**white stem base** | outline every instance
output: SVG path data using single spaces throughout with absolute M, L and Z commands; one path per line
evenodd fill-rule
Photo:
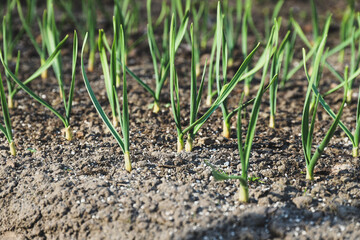
M 14 107 L 13 99 L 10 95 L 9 93 L 8 100 L 7 104 L 9 109 L 13 109 Z
M 199 77 L 201 73 L 201 69 L 200 64 L 199 62 L 197 65 L 196 63 L 196 77 Z
M 224 120 L 223 122 L 223 137 L 228 138 L 230 138 L 230 128 L 229 124 L 227 124 Z
M 186 152 L 191 152 L 193 148 L 193 139 L 192 141 L 191 137 L 189 137 L 186 142 L 185 149 Z
M 249 187 L 240 185 L 239 192 L 239 202 L 246 203 L 250 202 L 249 201 L 249 193 L 248 188 Z
M 228 63 L 228 67 L 232 67 L 234 63 L 234 62 L 233 58 L 229 58 Z
M 41 74 L 41 78 L 43 79 L 47 79 L 47 69 L 45 69 Z M 41 67 L 45 62 L 45 60 L 41 59 Z
M 244 87 L 244 94 L 245 96 L 249 96 L 250 92 L 250 87 L 247 83 Z
M 208 95 L 206 99 L 206 104 L 207 106 L 211 106 L 212 104 L 212 97 Z
M 182 139 L 178 139 L 177 146 L 177 152 L 180 153 L 184 148 L 184 143 Z
M 347 103 L 350 103 L 352 99 L 353 90 L 351 88 L 349 91 L 348 89 L 346 100 Z
M 314 179 L 313 175 L 310 174 L 308 170 L 306 172 L 306 179 L 310 181 L 313 181 Z
M 160 110 L 159 103 L 158 102 L 154 102 L 153 107 L 153 113 L 158 113 Z
M 94 70 L 94 58 L 95 56 L 93 52 L 91 52 L 89 57 L 88 66 L 88 70 L 89 72 L 93 72 Z
M 117 127 L 118 125 L 118 120 L 116 116 L 113 116 L 112 123 L 114 127 Z
M 68 127 L 64 129 L 65 134 L 65 138 L 69 141 L 71 141 L 73 138 L 72 130 L 70 126 L 68 126 Z
M 129 152 L 125 152 L 124 154 L 125 166 L 126 171 L 131 172 L 132 168 L 131 163 L 130 156 Z
M 12 140 L 12 142 L 10 142 L 9 146 L 10 150 L 10 154 L 13 156 L 16 156 L 16 151 L 15 144 Z
M 354 157 L 358 157 L 358 147 L 353 147 L 352 152 L 352 156 Z
M 274 129 L 275 127 L 275 116 L 271 115 L 270 116 L 269 123 L 269 127 Z

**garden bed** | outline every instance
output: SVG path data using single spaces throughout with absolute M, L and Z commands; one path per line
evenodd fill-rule
M 62 137 L 61 130 L 63 126 L 59 120 L 23 92 L 15 97 L 18 107 L 10 111 L 18 153 L 17 157 L 10 157 L 4 136 L 0 137 L 0 239 L 7 239 L 263 239 L 276 238 L 299 239 L 360 239 L 360 209 L 359 160 L 351 156 L 351 144 L 339 127 L 315 169 L 315 179 L 312 183 L 305 179 L 305 162 L 301 142 L 301 116 L 307 85 L 303 68 L 278 92 L 278 103 L 275 130 L 268 127 L 269 116 L 268 93 L 264 94 L 252 151 L 249 174 L 255 179 L 249 183 L 250 203 L 242 204 L 237 201 L 238 182 L 234 180 L 223 182 L 214 181 L 210 168 L 205 164 L 206 160 L 228 173 L 239 174 L 241 169 L 237 147 L 235 124 L 233 120 L 231 138 L 227 139 L 221 136 L 222 114 L 218 109 L 200 131 L 192 152 L 176 153 L 176 131 L 169 103 L 168 85 L 164 88 L 160 112 L 156 115 L 148 106 L 151 101 L 150 95 L 129 76 L 128 83 L 130 122 L 130 148 L 133 165 L 131 173 L 125 171 L 122 152 L 115 140 L 108 131 L 93 106 L 85 89 L 80 71 L 77 73 L 72 117 L 74 140 L 69 142 Z M 129 54 L 128 66 L 147 83 L 152 84 L 153 69 L 146 40 Z M 183 80 L 181 84 L 184 114 L 188 114 L 190 52 L 185 43 L 180 48 L 182 53 L 177 60 L 179 75 Z M 51 71 L 46 81 L 39 79 L 31 83 L 30 87 L 43 95 L 46 100 L 56 104 L 59 99 L 56 80 Z M 33 71 L 33 64 L 40 61 L 25 38 L 18 47 L 22 50 L 20 76 L 29 76 Z M 87 73 L 92 86 L 102 105 L 110 112 L 107 102 L 99 58 L 97 56 L 94 73 Z M 318 118 L 323 120 L 316 125 L 314 141 L 320 142 L 331 123 L 331 119 L 319 106 Z M 342 121 L 348 125 L 354 125 L 356 108 L 357 90 L 352 103 L 345 108 Z M 287 1 L 280 15 L 287 16 L 286 10 L 291 4 L 299 11 L 309 11 L 309 6 L 301 1 Z M 337 80 L 325 69 L 321 85 L 325 92 Z M 235 108 L 243 89 L 241 82 L 231 95 L 228 106 Z M 338 25 L 335 15 L 328 42 L 332 44 L 338 43 Z M 326 99 L 330 106 L 341 106 L 342 90 Z M 234 68 L 228 73 L 232 75 L 241 62 L 241 58 L 235 58 Z M 71 65 L 66 63 L 64 72 L 69 73 L 64 77 L 70 79 Z M 254 19 L 261 14 L 261 8 L 254 6 Z M 256 75 L 252 86 L 257 86 L 261 75 Z M 301 54 L 295 54 L 295 62 L 301 62 Z M 334 9 L 318 8 L 321 14 Z M 336 66 L 337 57 L 328 60 Z M 146 25 L 141 23 L 139 32 L 144 31 Z M 257 87 L 251 90 L 251 96 L 256 95 Z M 69 42 L 66 49 L 72 49 Z M 360 85 L 356 82 L 354 90 Z M 310 20 L 303 23 L 308 26 Z

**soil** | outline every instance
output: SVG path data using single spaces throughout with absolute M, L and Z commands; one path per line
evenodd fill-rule
M 305 180 L 305 163 L 301 142 L 301 115 L 307 83 L 302 69 L 278 92 L 278 104 L 275 129 L 268 129 L 269 108 L 267 92 L 264 96 L 251 155 L 249 173 L 255 180 L 249 183 L 250 203 L 242 204 L 237 201 L 238 181 L 216 182 L 212 176 L 210 168 L 204 164 L 205 160 L 228 173 L 239 174 L 241 169 L 238 153 L 234 121 L 230 140 L 221 136 L 221 111 L 216 111 L 202 128 L 195 140 L 193 152 L 176 153 L 176 131 L 169 105 L 168 86 L 164 88 L 160 114 L 154 114 L 148 107 L 152 100 L 143 88 L 129 77 L 130 137 L 133 172 L 125 172 L 122 152 L 96 112 L 88 96 L 79 71 L 77 76 L 76 89 L 71 120 L 75 139 L 68 143 L 61 134 L 62 124 L 50 111 L 46 110 L 22 91 L 15 97 L 18 107 L 10 111 L 18 153 L 16 157 L 9 156 L 6 139 L 0 135 L 0 239 L 215 239 L 360 239 L 360 164 L 358 159 L 351 156 L 351 144 L 339 128 L 315 168 L 315 179 L 312 183 Z M 146 82 L 153 85 L 151 61 L 147 43 L 143 43 L 129 54 L 129 67 Z M 178 62 L 182 98 L 183 117 L 186 123 L 189 109 L 186 101 L 189 97 L 189 50 L 185 43 L 181 47 Z M 56 81 L 51 70 L 46 81 L 39 79 L 31 83 L 30 87 L 61 110 Z M 17 47 L 22 50 L 21 78 L 29 76 L 38 65 L 39 58 L 25 37 Z M 88 76 L 101 104 L 110 112 L 101 75 L 101 66 L 97 63 L 95 71 Z M 332 119 L 320 108 L 314 138 L 316 143 L 320 142 L 330 125 Z M 356 107 L 357 91 L 354 91 L 353 102 L 345 108 L 342 120 L 346 125 L 354 126 Z M 286 17 L 288 6 L 293 6 L 297 13 L 304 11 L 310 13 L 306 1 L 286 1 L 282 14 Z M 325 92 L 336 80 L 328 71 L 324 71 L 320 91 Z M 334 20 L 329 37 L 329 45 L 337 43 L 339 20 Z M 338 18 L 332 6 L 345 7 L 337 1 L 325 1 L 337 3 L 324 5 L 318 10 L 323 16 L 327 11 L 334 11 L 334 18 Z M 229 107 L 233 109 L 237 104 L 243 86 L 239 84 L 229 101 Z M 325 98 L 331 106 L 338 110 L 343 92 Z M 66 79 L 70 78 L 70 50 L 65 50 L 64 69 Z M 255 24 L 260 24 L 261 9 L 258 5 L 254 9 Z M 260 75 L 254 78 L 251 96 L 255 95 Z M 344 68 L 335 57 L 328 60 L 340 70 Z M 311 25 L 309 19 L 304 19 L 303 26 Z M 301 61 L 301 55 L 297 54 L 294 63 Z M 141 25 L 138 33 L 144 32 L 145 26 Z M 234 66 L 239 66 L 241 59 L 236 59 Z M 70 40 L 66 49 L 72 49 Z M 273 6 L 272 1 L 264 6 Z M 106 31 L 111 32 L 111 24 Z M 62 31 L 72 32 L 70 28 Z M 234 74 L 235 68 L 228 72 Z

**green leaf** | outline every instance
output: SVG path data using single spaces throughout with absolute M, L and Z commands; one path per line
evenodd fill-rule
M 127 82 L 126 77 L 125 64 L 122 65 L 123 79 L 123 98 L 122 119 L 122 130 L 125 152 L 129 152 L 129 115 L 128 107 L 127 86 Z M 126 63 L 125 38 L 123 27 L 124 26 L 120 25 L 120 46 L 121 59 L 122 63 Z
M 101 29 L 100 28 L 99 33 L 98 46 L 101 63 L 102 68 L 103 72 L 106 91 L 107 95 L 111 108 L 113 117 L 117 117 L 118 115 L 116 112 L 116 108 L 115 97 L 113 91 L 113 87 L 115 78 L 114 77 L 111 73 L 112 71 L 112 73 L 116 72 L 115 61 L 114 63 L 113 58 L 117 56 L 115 51 L 116 47 L 114 45 L 116 41 L 116 39 L 114 39 L 112 48 L 111 49 L 111 65 L 109 70 L 109 67 L 106 53 L 105 46 L 106 38 L 103 30 Z
M 5 129 L 1 124 L 0 126 L 0 130 L 3 132 L 9 143 L 12 142 L 13 139 L 12 134 L 12 130 L 10 116 L 7 104 L 5 93 L 2 80 L 1 73 L 0 74 L 0 97 L 3 115 L 4 122 L 5 124 Z
M 197 132 L 210 116 L 220 105 L 228 96 L 235 87 L 237 83 L 241 80 L 241 77 L 248 65 L 256 51 L 257 51 L 260 44 L 258 44 L 247 57 L 243 62 L 229 83 L 224 86 L 223 87 L 220 93 L 220 94 L 207 111 L 206 113 L 199 118 L 192 124 L 185 129 L 183 131 L 184 134 L 191 130 L 193 127 L 195 135 Z
M 73 97 L 74 93 L 75 82 L 76 72 L 76 67 L 78 51 L 78 42 L 77 33 L 75 29 L 74 33 L 73 44 L 72 63 L 72 74 L 70 88 L 69 92 L 68 101 L 66 108 L 66 117 L 68 122 L 69 122 L 71 113 Z
M 83 44 L 81 54 L 81 69 L 84 82 L 89 95 L 92 102 L 101 118 L 108 128 L 118 143 L 124 153 L 125 153 L 125 149 L 123 140 L 119 134 L 111 123 L 109 119 L 101 107 L 101 106 L 96 97 L 92 89 L 89 81 L 87 77 L 84 64 L 83 55 L 86 43 L 88 37 L 88 33 L 86 33 Z
M 170 95 L 171 107 L 178 134 L 178 135 L 182 133 L 180 121 L 179 100 L 178 84 L 176 71 L 175 68 L 175 56 L 176 52 L 175 41 L 175 20 L 174 15 L 173 13 L 170 28 L 169 48 L 170 66 Z M 174 94 L 175 91 L 175 96 Z
M 183 18 L 177 34 L 176 33 L 175 46 L 175 53 L 179 47 L 186 32 L 187 25 L 189 20 L 189 10 L 187 10 Z
M 43 72 L 51 66 L 56 58 L 60 52 L 65 43 L 68 38 L 68 35 L 66 35 L 63 39 L 57 46 L 54 51 L 44 63 L 28 78 L 22 83 L 25 85 L 26 85 L 33 80 L 40 76 L 42 72 Z M 18 86 L 11 92 L 11 97 L 13 97 L 21 88 L 22 87 Z M 14 74 L 15 76 L 17 75 L 15 74 Z
M 5 69 L 5 70 L 16 83 L 26 92 L 33 98 L 41 104 L 47 108 L 57 116 L 63 123 L 66 129 L 69 125 L 66 118 L 65 118 L 49 104 L 40 97 L 37 95 L 29 88 L 14 75 L 9 68 L 5 63 L 3 59 L 2 53 L 0 51 L 0 59 Z M 45 69 L 51 65 L 51 61 L 48 62 L 49 58 L 46 62 L 46 64 L 44 64 L 39 68 L 43 68 L 44 67 Z M 38 69 L 36 72 L 37 72 L 40 70 Z M 32 75 L 33 76 L 35 73 Z

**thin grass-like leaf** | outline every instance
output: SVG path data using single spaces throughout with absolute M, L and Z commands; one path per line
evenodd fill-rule
M 233 175 L 229 175 L 223 172 L 221 172 L 218 170 L 211 164 L 207 161 L 205 161 L 205 164 L 209 166 L 212 170 L 212 173 L 214 177 L 217 181 L 221 181 L 226 180 L 235 179 L 239 180 L 242 184 L 247 185 L 247 182 L 240 176 Z
M 0 74 L 0 94 L 2 110 L 5 127 L 4 127 L 0 125 L 0 129 L 4 134 L 9 143 L 13 141 L 12 130 L 10 116 L 7 104 L 5 93 L 2 80 L 1 73 Z
M 38 77 L 53 64 L 54 61 L 60 52 L 65 43 L 68 38 L 68 35 L 66 35 L 63 39 L 63 40 L 59 42 L 54 51 L 42 65 L 28 78 L 24 81 L 23 82 L 24 85 L 26 85 L 30 82 Z M 11 95 L 14 96 L 21 88 L 22 87 L 17 86 L 11 93 Z
M 191 130 L 193 127 L 195 135 L 201 127 L 206 121 L 210 116 L 220 105 L 228 96 L 235 87 L 237 83 L 241 81 L 241 77 L 252 58 L 256 51 L 258 50 L 260 43 L 258 43 L 258 44 L 251 52 L 243 62 L 229 83 L 223 86 L 222 90 L 221 90 L 219 95 L 212 105 L 207 111 L 206 113 L 199 118 L 191 125 L 184 129 L 183 132 L 184 134 Z
M 69 124 L 66 118 L 65 118 L 49 104 L 36 94 L 21 81 L 14 75 L 9 68 L 5 63 L 3 59 L 2 53 L 0 51 L 0 59 L 5 69 L 5 70 L 16 83 L 26 92 L 33 98 L 52 112 L 62 121 L 65 127 L 65 128 L 69 126 Z M 40 68 L 44 69 L 43 70 L 48 68 L 49 67 L 50 67 L 52 62 L 55 58 L 48 62 L 49 58 L 46 62 L 48 64 L 43 64 Z M 42 73 L 37 70 L 32 76 L 36 75 L 34 74 L 38 72 L 39 72 L 39 76 Z
M 71 81 L 70 88 L 69 92 L 67 105 L 66 110 L 66 116 L 69 123 L 70 113 L 71 115 L 72 104 L 74 92 L 75 84 L 76 72 L 76 68 L 78 49 L 78 42 L 77 33 L 78 32 L 74 31 L 73 43 L 72 62 L 72 68 Z
M 103 110 L 94 93 L 92 89 L 89 81 L 86 74 L 83 58 L 84 54 L 84 50 L 87 42 L 88 34 L 86 33 L 83 44 L 81 52 L 81 69 L 84 82 L 87 90 L 89 94 L 90 98 L 94 105 L 97 111 L 101 118 L 108 128 L 118 143 L 121 148 L 124 153 L 125 149 L 123 140 L 120 135 L 116 130 Z

